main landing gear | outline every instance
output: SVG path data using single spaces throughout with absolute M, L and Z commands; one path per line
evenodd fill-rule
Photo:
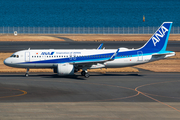
M 28 77 L 29 75 L 29 68 L 27 68 L 27 70 L 25 74 L 25 77 Z
M 86 78 L 88 78 L 90 76 L 87 71 L 86 69 L 84 72 L 84 69 L 81 73 L 81 75 L 85 77 Z

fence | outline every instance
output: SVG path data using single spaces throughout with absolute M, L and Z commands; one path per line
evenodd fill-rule
M 18 34 L 151 34 L 155 32 L 158 28 L 159 27 L 0 27 L 0 33 L 3 34 L 14 34 L 14 31 L 17 31 Z M 180 27 L 172 27 L 171 32 L 171 34 L 180 34 Z

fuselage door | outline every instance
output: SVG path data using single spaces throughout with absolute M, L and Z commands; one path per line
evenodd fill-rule
M 142 51 L 138 51 L 137 53 L 138 57 L 138 61 L 143 61 L 143 52 Z
M 73 56 L 73 60 L 76 60 L 76 54 L 74 52 Z
M 26 62 L 30 61 L 30 52 L 25 52 L 25 60 Z
M 72 51 L 69 56 L 69 59 L 72 60 Z

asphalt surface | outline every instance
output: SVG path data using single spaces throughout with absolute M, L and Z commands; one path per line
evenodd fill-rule
M 36 42 L 32 41 L 34 42 L 0 42 L 0 52 L 15 52 L 21 50 L 25 50 L 29 48 L 34 49 L 95 49 L 102 43 L 104 43 L 103 47 L 104 47 L 107 49 L 117 49 L 121 47 L 125 47 L 130 49 L 135 48 L 135 49 L 138 48 L 142 47 L 146 42 L 147 41 L 123 41 L 115 42 L 117 41 L 109 42 L 81 42 L 67 41 L 63 42 L 61 41 L 57 42 L 53 41 L 54 42 L 48 41 L 39 41 L 41 42 L 34 41 Z M 180 42 L 178 41 L 169 41 L 168 43 L 167 50 L 171 51 L 180 52 Z
M 60 77 L 53 73 L 30 73 L 30 77 L 24 77 L 24 73 L 0 73 L 0 120 L 12 120 L 27 119 L 31 120 L 38 119 L 56 119 L 74 120 L 85 119 L 90 120 L 98 119 L 102 120 L 106 119 L 134 120 L 180 120 L 180 73 L 155 73 L 148 71 L 140 71 L 140 73 L 108 73 L 106 74 L 90 73 L 90 78 L 83 78 L 78 72 L 75 76 L 67 77 Z M 34 49 L 90 49 L 97 48 L 101 42 L 74 42 L 69 40 L 65 42 L 0 42 L 0 52 L 14 52 L 30 48 Z M 103 42 L 106 49 L 116 49 L 120 47 L 134 48 L 138 48 L 144 45 L 145 41 L 141 42 L 131 42 Z M 180 51 L 180 42 L 173 41 L 169 41 L 167 50 L 178 52 Z
M 78 73 L 74 76 L 68 77 L 60 77 L 55 74 L 47 73 L 30 73 L 30 77 L 24 77 L 24 73 L 0 73 L 0 119 L 14 119 L 12 120 L 21 119 L 90 119 L 108 119 L 137 120 L 170 120 L 179 120 L 180 118 L 180 74 L 178 73 L 156 73 L 145 71 L 143 71 L 139 73 L 108 73 L 106 74 L 90 73 L 90 78 L 85 78 Z

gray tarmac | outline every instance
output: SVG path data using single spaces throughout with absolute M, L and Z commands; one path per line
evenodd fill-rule
M 180 120 L 180 73 L 157 73 L 146 71 L 142 71 L 139 73 L 108 73 L 104 74 L 96 73 L 90 73 L 90 78 L 85 78 L 78 73 L 74 76 L 64 77 L 60 77 L 53 73 L 30 73 L 30 77 L 24 77 L 24 73 L 0 73 L 0 120 L 13 119 L 13 120 L 26 119 L 62 119 L 68 120 L 73 119 L 85 119 L 89 120 L 94 119 L 101 119 L 140 120 Z
M 117 49 L 121 47 L 125 47 L 130 49 L 135 48 L 135 49 L 138 48 L 142 47 L 147 41 L 121 41 L 103 42 L 90 42 L 88 41 L 84 42 L 66 41 L 65 42 L 59 41 L 60 42 L 55 41 L 51 42 L 51 41 L 32 41 L 16 42 L 18 41 L 14 42 L 13 41 L 11 42 L 0 42 L 0 52 L 15 52 L 21 50 L 27 50 L 28 48 L 35 49 L 95 49 L 102 43 L 104 43 L 103 47 L 104 47 L 107 49 Z M 167 50 L 171 51 L 180 52 L 180 41 L 169 41 L 168 43 Z
M 47 120 L 51 119 L 58 120 L 73 120 L 85 119 L 89 120 L 93 119 L 102 120 L 106 119 L 110 120 L 114 119 L 127 120 L 180 120 L 180 73 L 156 73 L 143 70 L 139 70 L 142 72 L 136 73 L 108 73 L 104 74 L 96 73 L 90 73 L 90 78 L 85 78 L 78 73 L 74 76 L 66 77 L 60 77 L 53 73 L 30 73 L 30 77 L 24 77 L 24 73 L 0 73 L 0 120 L 17 120 L 21 119 L 32 120 L 40 119 Z M 69 42 L 0 42 L 0 52 L 14 52 L 30 48 L 34 49 L 88 49 L 97 48 L 101 42 L 74 42 L 69 40 Z M 141 42 L 103 42 L 105 47 L 108 49 L 115 49 L 121 47 L 134 48 L 138 48 L 144 45 L 145 41 Z M 179 52 L 180 50 L 180 42 L 173 41 L 169 41 L 167 50 Z

